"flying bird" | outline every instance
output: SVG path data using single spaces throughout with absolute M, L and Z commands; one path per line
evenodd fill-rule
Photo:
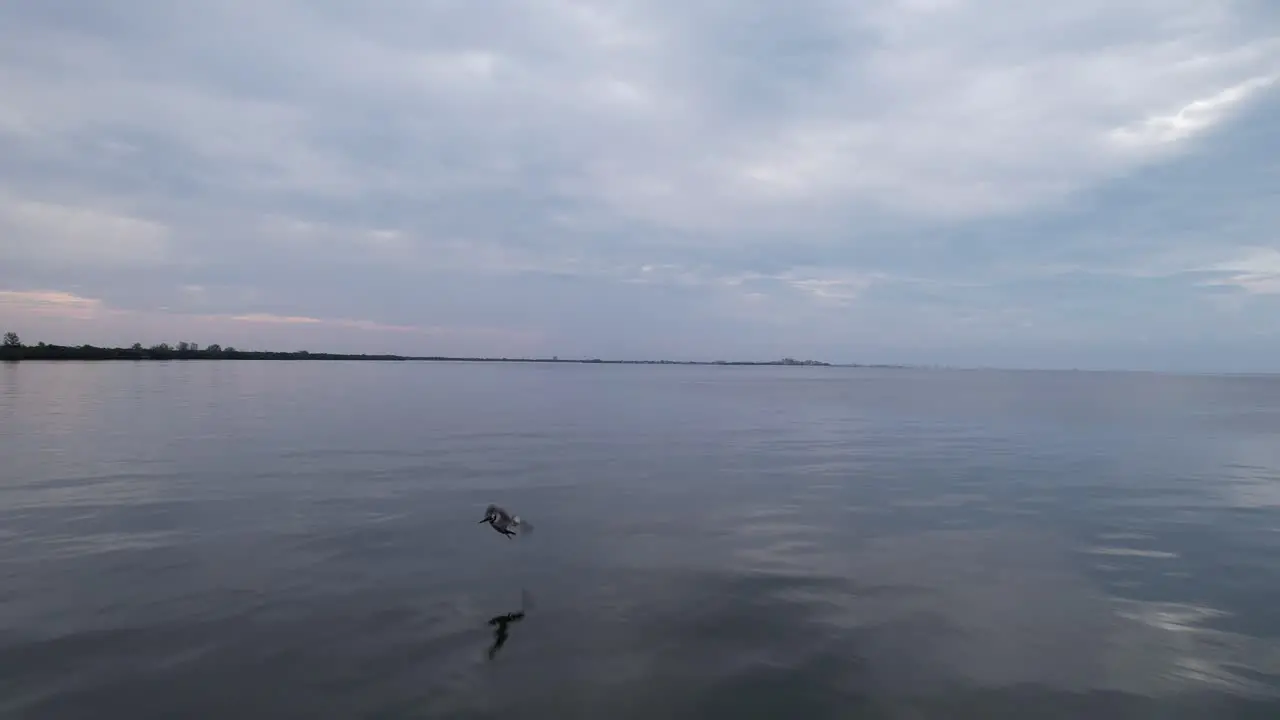
M 513 530 L 519 530 L 526 534 L 532 532 L 532 526 L 525 522 L 519 517 L 496 505 L 490 504 L 487 508 L 483 519 L 478 524 L 488 523 L 496 531 L 512 538 L 517 533 Z

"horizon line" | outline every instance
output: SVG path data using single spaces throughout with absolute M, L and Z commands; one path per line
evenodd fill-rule
M 801 360 L 789 357 L 769 360 L 744 360 L 640 359 L 588 357 L 531 356 L 409 355 L 397 353 L 350 353 L 301 350 L 289 351 L 253 349 L 249 350 L 215 344 L 207 346 L 183 342 L 175 346 L 162 342 L 146 348 L 139 343 L 128 346 L 62 345 L 40 342 L 35 345 L 22 343 L 0 347 L 0 359 L 7 361 L 99 361 L 122 360 L 146 361 L 189 360 L 264 360 L 279 361 L 302 360 L 329 361 L 519 363 L 646 365 L 833 367 L 849 368 L 1025 372 L 1073 372 L 1178 375 L 1256 376 L 1273 377 L 1280 374 L 1278 370 L 1165 370 L 1148 368 L 1028 367 L 990 365 L 955 365 L 940 363 L 909 363 Z

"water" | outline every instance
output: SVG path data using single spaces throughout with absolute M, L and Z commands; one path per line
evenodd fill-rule
M 480 718 L 515 712 L 521 718 L 1274 718 L 1280 715 L 1280 378 L 673 366 L 177 362 L 0 365 L 0 716 L 19 718 Z M 489 501 L 506 505 L 535 523 L 535 534 L 510 540 L 477 523 Z M 519 610 L 523 591 L 533 601 L 492 660 L 490 618 Z

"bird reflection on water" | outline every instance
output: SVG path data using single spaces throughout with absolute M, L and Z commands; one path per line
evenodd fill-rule
M 521 590 L 521 606 L 518 611 L 496 616 L 490 619 L 487 624 L 494 627 L 494 640 L 488 651 L 488 657 L 491 661 L 506 642 L 509 636 L 508 626 L 513 623 L 518 622 L 524 618 L 527 610 L 532 606 L 531 599 L 527 591 Z
M 506 642 L 508 638 L 508 625 L 513 622 L 517 622 L 523 618 L 525 614 L 523 610 L 518 612 L 496 616 L 488 621 L 488 624 L 496 627 L 494 637 L 494 641 L 488 652 L 489 659 L 492 660 L 500 649 Z

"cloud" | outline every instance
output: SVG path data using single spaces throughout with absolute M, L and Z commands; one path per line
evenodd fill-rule
M 94 266 L 153 265 L 163 261 L 168 250 L 169 232 L 164 225 L 144 219 L 93 207 L 31 200 L 0 194 L 0 232 L 8 237 L 8 241 L 0 245 L 0 260 L 11 262 L 25 261 L 43 264 L 77 264 Z
M 1280 294 L 1280 248 L 1259 247 L 1249 250 L 1245 255 L 1233 260 L 1219 263 L 1204 269 L 1205 272 L 1221 274 L 1218 278 L 1205 281 L 1207 285 L 1233 286 L 1251 294 L 1270 295 Z
M 414 344 L 418 352 L 430 352 L 430 342 L 469 343 L 483 347 L 487 342 L 492 349 L 531 347 L 539 342 L 538 335 L 527 331 L 488 327 L 433 327 L 389 324 L 369 320 L 249 313 L 236 315 L 178 312 L 161 309 L 154 311 L 136 311 L 110 307 L 100 299 L 84 297 L 69 292 L 48 290 L 26 291 L 0 291 L 0 312 L 5 321 L 22 325 L 21 335 L 30 338 L 36 335 L 53 334 L 51 338 L 38 338 L 56 343 L 77 344 L 88 342 L 85 333 L 94 338 L 108 337 L 96 326 L 108 318 L 147 331 L 148 343 L 215 334 L 222 344 L 247 346 L 246 339 L 259 348 L 266 348 L 271 339 L 315 342 L 323 338 L 341 330 L 356 330 L 373 337 L 403 334 L 419 336 L 420 340 Z M 258 328 L 285 328 L 285 333 L 264 334 Z M 348 340 L 343 345 L 350 350 L 359 345 Z M 123 343 L 118 338 L 103 343 Z
M 336 319 L 324 319 L 302 316 L 284 316 L 269 314 L 258 313 L 253 314 L 230 316 L 232 321 L 251 323 L 322 325 L 338 328 L 348 328 L 386 332 L 397 332 L 431 334 L 437 332 L 457 332 L 457 330 L 446 330 L 404 325 L 393 325 L 364 320 Z
M 40 317 L 51 317 L 87 320 L 98 317 L 103 312 L 103 306 L 100 300 L 81 297 L 70 293 L 55 291 L 16 291 L 0 290 L 0 309 L 8 313 L 22 313 Z
M 741 229 L 764 220 L 801 221 L 790 209 L 806 214 L 838 204 L 945 219 L 988 216 L 1048 204 L 1077 189 L 1142 166 L 1158 156 L 1109 143 L 1112 136 L 1132 137 L 1132 123 L 1160 128 L 1169 107 L 1185 107 L 1170 143 L 1190 140 L 1231 116 L 1229 110 L 1265 85 L 1256 73 L 1276 69 L 1276 45 L 1269 37 L 1240 44 L 1239 19 L 1203 3 L 1088 3 L 1034 12 L 1010 2 L 959 3 L 922 9 L 910 3 L 880 2 L 848 7 L 811 3 L 803 26 L 771 29 L 754 38 L 740 26 L 766 12 L 755 6 L 738 17 L 715 17 L 751 40 L 812 43 L 809 72 L 789 74 L 753 65 L 750 60 L 777 62 L 775 57 L 744 58 L 738 68 L 756 72 L 763 94 L 779 94 L 779 111 L 752 106 L 752 123 L 725 123 L 743 132 L 709 140 L 707 152 L 658 153 L 681 158 L 664 168 L 628 167 L 599 179 L 607 198 L 642 219 Z M 707 55 L 728 51 L 709 27 L 697 40 L 709 44 Z M 719 121 L 742 107 L 732 102 L 702 108 Z M 1199 38 L 1170 36 L 1183 23 L 1205 28 Z M 1195 110 L 1209 96 L 1213 111 Z M 714 76 L 714 80 L 732 83 L 737 78 Z
M 1111 135 L 1117 142 L 1140 148 L 1175 143 L 1191 137 L 1221 122 L 1237 106 L 1274 83 L 1277 75 L 1252 78 L 1223 90 L 1209 97 L 1191 102 L 1172 114 L 1149 117 L 1139 123 L 1114 130 Z
M 1008 357 L 1041 364 L 1087 344 L 1103 365 L 1131 357 L 1125 340 L 1146 333 L 1156 346 L 1179 347 L 1188 332 L 1153 317 L 1176 304 L 1183 322 L 1220 333 L 1223 289 L 1191 271 L 1274 246 L 1277 88 L 1280 19 L 1267 5 L 1241 0 L 1093 0 L 1053 6 L 1001 0 L 833 2 L 554 2 L 392 3 L 371 7 L 292 0 L 257 6 L 210 0 L 186 5 L 146 2 L 70 10 L 62 2 L 7 4 L 0 18 L 0 288 L 68 288 L 130 313 L 103 319 L 124 336 L 140 316 L 163 307 L 188 315 L 371 318 L 388 327 L 520 327 L 554 344 L 554 354 L 821 355 L 833 359 L 913 352 L 919 362 Z M 1272 308 L 1267 277 L 1224 268 L 1217 276 L 1252 294 L 1230 313 L 1255 318 Z M 260 331 L 314 323 L 255 322 Z M 1259 346 L 1255 358 L 1274 357 L 1275 346 Z

